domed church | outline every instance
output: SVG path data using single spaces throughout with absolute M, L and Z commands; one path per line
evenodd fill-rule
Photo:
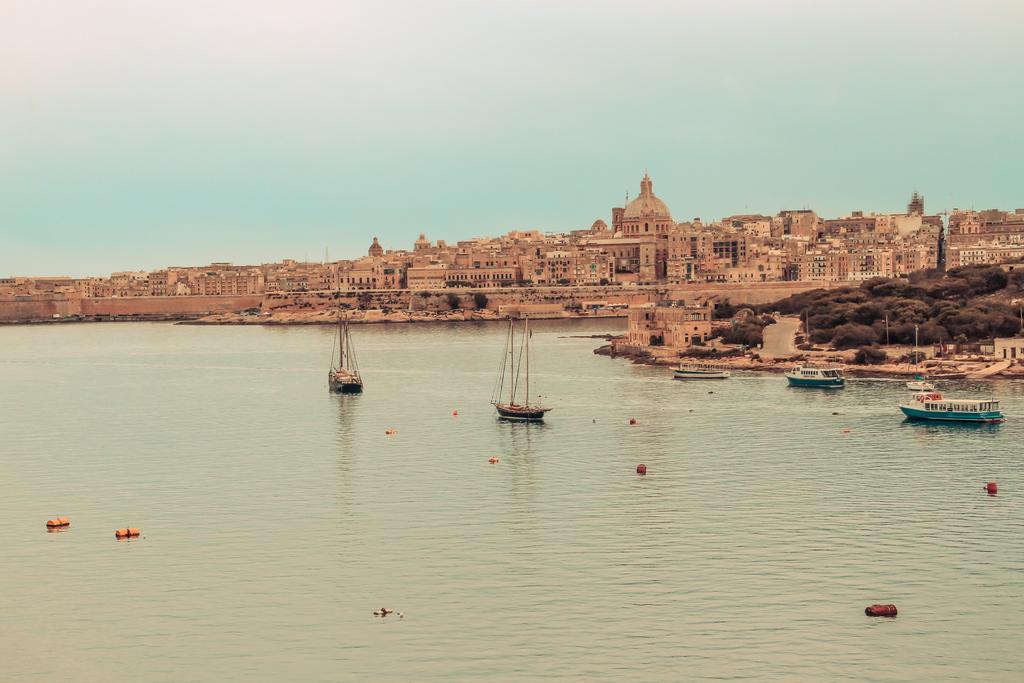
M 623 236 L 651 235 L 667 235 L 675 226 L 671 214 L 666 204 L 654 194 L 652 189 L 653 183 L 646 171 L 640 185 L 640 194 L 624 208 L 618 225 L 614 226 L 615 231 L 621 231 Z

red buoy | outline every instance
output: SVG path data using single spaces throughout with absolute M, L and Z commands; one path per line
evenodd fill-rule
M 457 409 L 452 411 L 452 416 L 458 416 L 458 411 Z
M 647 472 L 647 468 L 645 464 L 639 464 L 636 468 L 636 473 L 640 475 L 645 475 Z
M 638 420 L 635 418 L 630 418 L 629 423 L 630 425 L 634 425 L 638 424 Z
M 998 491 L 998 487 L 996 482 L 992 481 L 987 483 L 985 487 L 986 490 L 989 495 L 996 495 L 997 491 Z
M 897 616 L 897 607 L 893 604 L 874 604 L 865 608 L 865 614 L 868 616 L 893 617 Z

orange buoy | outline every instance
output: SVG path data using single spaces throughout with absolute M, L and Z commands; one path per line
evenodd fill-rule
M 488 462 L 491 464 L 495 464 L 499 463 L 499 458 L 493 456 L 489 458 Z
M 46 524 L 47 528 L 54 528 L 65 527 L 70 525 L 70 521 L 68 517 L 58 517 L 54 519 L 47 520 Z
M 992 481 L 987 483 L 985 487 L 986 490 L 989 495 L 996 495 L 997 491 L 998 491 L 998 487 L 996 482 Z
M 897 616 L 897 607 L 893 604 L 874 604 L 865 608 L 865 615 L 870 616 L 893 617 Z
M 124 528 L 115 530 L 115 538 L 125 538 L 136 537 L 140 535 L 140 529 L 136 528 Z
M 852 429 L 848 428 L 845 428 L 840 431 L 845 434 L 851 433 Z
M 638 464 L 636 468 L 636 473 L 640 475 L 646 475 L 647 471 L 647 468 L 645 464 Z
M 390 436 L 397 434 L 397 430 L 393 428 L 390 428 L 385 431 L 385 435 Z
M 635 418 L 630 418 L 629 423 L 630 425 L 634 425 L 638 424 L 638 420 Z

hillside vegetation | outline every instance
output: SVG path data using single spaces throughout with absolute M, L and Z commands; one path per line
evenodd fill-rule
M 1009 303 L 1015 298 L 1024 298 L 1024 271 L 1006 272 L 997 266 L 970 266 L 945 272 L 925 271 L 913 274 L 908 280 L 881 278 L 869 280 L 858 286 L 816 290 L 791 296 L 763 309 L 799 316 L 809 321 L 812 343 L 829 344 L 838 349 L 861 348 L 886 342 L 886 317 L 888 317 L 889 342 L 893 344 L 913 344 L 915 325 L 919 326 L 920 344 L 954 341 L 966 342 L 1001 336 L 1014 336 L 1022 330 L 1018 307 Z

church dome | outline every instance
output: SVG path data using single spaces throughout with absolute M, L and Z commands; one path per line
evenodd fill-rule
M 640 194 L 624 208 L 623 219 L 627 220 L 631 219 L 635 220 L 668 221 L 672 220 L 670 212 L 667 206 L 663 201 L 653 194 L 652 189 L 653 184 L 646 172 L 641 182 Z
M 378 257 L 383 256 L 384 252 L 383 247 L 379 243 L 378 237 L 374 237 L 371 245 L 368 251 L 368 255 L 372 257 Z
M 599 232 L 607 231 L 608 227 L 605 221 L 601 219 L 597 219 L 591 226 L 592 231 Z

